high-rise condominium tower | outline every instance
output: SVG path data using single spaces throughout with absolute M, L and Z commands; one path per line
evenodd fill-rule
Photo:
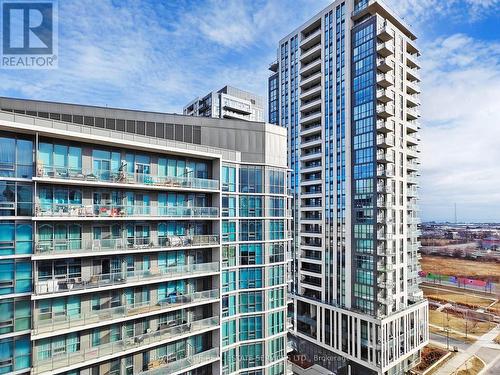
M 23 100 L 0 98 L 0 313 L 0 374 L 133 375 L 284 374 L 286 370 L 287 289 L 286 266 L 290 237 L 288 233 L 286 139 L 286 130 L 270 124 Z
M 183 113 L 186 115 L 236 119 L 261 122 L 264 121 L 264 101 L 263 97 L 251 93 L 231 86 L 224 86 L 221 90 L 215 91 L 209 93 L 203 97 L 194 99 L 183 108 Z
M 417 179 L 419 167 L 419 52 L 410 27 L 380 0 L 337 0 L 279 42 L 277 59 L 270 67 L 273 73 L 269 80 L 269 120 L 288 129 L 288 154 L 291 171 L 290 186 L 294 195 L 295 262 L 294 303 L 295 315 L 294 336 L 297 350 L 332 370 L 343 368 L 351 374 L 401 374 L 419 359 L 420 350 L 428 341 L 427 304 L 418 285 L 418 238 Z

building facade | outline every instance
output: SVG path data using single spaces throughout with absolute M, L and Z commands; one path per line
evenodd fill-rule
M 223 118 L 236 119 L 260 122 L 264 121 L 264 99 L 260 96 L 248 92 L 231 86 L 226 86 L 221 89 L 210 93 L 201 98 L 197 98 L 186 105 L 183 109 L 183 114 L 193 116 L 200 116 L 218 118 Z
M 418 285 L 419 220 L 417 202 L 417 178 L 419 174 L 419 51 L 415 44 L 416 37 L 405 23 L 382 0 L 337 0 L 279 42 L 277 60 L 272 64 L 269 91 L 277 90 L 277 94 L 269 99 L 270 121 L 288 129 L 288 155 L 291 171 L 289 182 L 294 198 L 294 325 L 293 334 L 296 349 L 330 370 L 355 374 L 402 374 L 419 360 L 420 349 L 428 342 L 428 317 L 427 304 Z
M 2 323 L 0 327 L 0 374 L 130 375 L 135 374 L 207 375 L 216 374 L 263 374 L 284 375 L 286 371 L 287 289 L 286 267 L 290 240 L 287 195 L 286 130 L 266 123 L 225 120 L 14 99 L 0 98 L 0 307 Z

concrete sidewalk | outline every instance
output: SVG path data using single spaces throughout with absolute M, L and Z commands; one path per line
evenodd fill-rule
M 475 343 L 470 346 L 464 351 L 460 352 L 436 371 L 435 375 L 451 375 L 471 357 L 477 354 L 483 346 L 488 346 L 492 344 L 492 340 L 500 333 L 500 325 L 497 326 L 479 338 Z

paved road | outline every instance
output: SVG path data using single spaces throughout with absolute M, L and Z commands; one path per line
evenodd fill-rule
M 452 346 L 457 346 L 459 350 L 464 351 L 471 345 L 466 343 L 462 341 L 451 338 L 449 340 L 449 346 L 450 350 L 454 347 Z M 447 342 L 446 336 L 439 335 L 434 333 L 430 333 L 430 341 L 439 343 L 441 346 L 446 347 L 446 340 Z

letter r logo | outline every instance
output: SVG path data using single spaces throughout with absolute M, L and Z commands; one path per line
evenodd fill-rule
M 38 55 L 53 54 L 53 4 L 48 2 L 20 2 L 4 1 L 2 4 L 2 14 L 3 36 L 2 40 L 3 46 L 3 54 L 26 55 L 34 54 Z

